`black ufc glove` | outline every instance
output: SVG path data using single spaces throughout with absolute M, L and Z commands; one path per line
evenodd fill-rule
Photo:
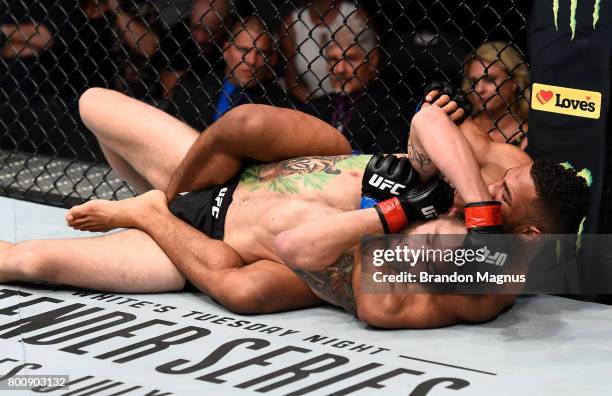
M 429 182 L 418 186 L 397 197 L 381 202 L 375 206 L 386 233 L 398 233 L 411 221 L 429 219 L 433 219 L 446 212 L 451 208 L 454 200 L 453 190 L 448 183 L 438 178 L 436 178 Z
M 412 167 L 408 158 L 399 158 L 392 155 L 385 156 L 376 154 L 372 157 L 364 171 L 362 182 L 362 193 L 361 208 L 370 208 L 380 201 L 399 195 L 417 186 L 419 182 L 419 175 Z
M 425 96 L 434 90 L 438 91 L 438 95 L 433 98 L 429 103 L 433 103 L 443 95 L 448 95 L 451 101 L 453 101 L 457 103 L 458 108 L 463 109 L 464 115 L 461 119 L 457 121 L 457 124 L 461 124 L 466 118 L 471 116 L 473 109 L 472 105 L 466 94 L 460 89 L 453 84 L 449 82 L 437 81 L 433 81 L 426 86 L 424 93 L 423 100 L 418 107 L 417 111 L 419 110 L 425 100 Z

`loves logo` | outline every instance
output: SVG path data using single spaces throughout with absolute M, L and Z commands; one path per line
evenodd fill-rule
M 544 104 L 550 100 L 553 96 L 553 91 L 540 90 L 536 95 L 537 100 L 542 104 Z
M 556 97 L 555 106 L 560 108 L 578 110 L 587 111 L 592 113 L 595 112 L 595 103 L 589 100 L 591 96 L 585 96 L 586 100 L 578 98 L 577 99 L 564 97 L 560 94 L 556 94 L 555 97 Z M 550 97 L 546 100 L 546 101 L 550 100 Z
M 599 92 L 582 90 L 578 89 L 533 83 L 533 89 L 534 95 L 532 96 L 531 107 L 536 110 L 551 112 L 574 116 L 596 119 L 600 117 L 601 99 L 601 93 Z

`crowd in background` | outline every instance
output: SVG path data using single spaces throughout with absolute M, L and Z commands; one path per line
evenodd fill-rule
M 418 2 L 381 1 L 356 3 L 346 0 L 281 1 L 267 0 L 236 1 L 224 0 L 39 0 L 31 2 L 10 0 L 0 3 L 1 18 L 0 51 L 0 126 L 3 130 L 0 147 L 97 160 L 101 159 L 78 119 L 78 98 L 88 87 L 104 87 L 119 90 L 167 111 L 201 131 L 233 107 L 248 102 L 295 108 L 318 116 L 343 132 L 356 150 L 365 153 L 405 151 L 409 123 L 426 82 L 436 79 L 451 80 L 468 92 L 475 108 L 474 119 L 495 140 L 526 144 L 527 121 L 529 74 L 524 58 L 524 20 L 515 21 L 517 32 L 496 32 L 494 19 L 473 24 L 473 17 L 444 9 L 425 8 Z M 462 17 L 472 19 L 471 23 L 461 24 Z

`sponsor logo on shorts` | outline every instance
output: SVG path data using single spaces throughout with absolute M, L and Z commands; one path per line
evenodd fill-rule
M 532 109 L 580 117 L 596 119 L 600 118 L 601 102 L 601 92 L 591 91 L 542 84 L 538 83 L 533 83 L 533 89 L 534 95 L 532 95 L 531 104 Z
M 390 193 L 396 195 L 400 195 L 402 191 L 401 190 L 405 189 L 406 185 L 394 182 L 376 174 L 373 174 L 368 183 L 372 186 L 377 188 L 382 191 L 386 191 L 384 190 L 388 188 Z
M 217 220 L 219 215 L 221 206 L 225 195 L 227 191 L 227 187 L 225 187 L 220 189 L 218 194 L 214 201 L 215 204 L 213 205 L 212 210 L 212 214 Z

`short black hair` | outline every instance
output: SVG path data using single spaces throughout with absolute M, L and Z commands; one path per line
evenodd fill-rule
M 248 30 L 253 32 L 257 34 L 256 38 L 261 35 L 265 35 L 269 37 L 271 41 L 273 41 L 264 22 L 256 14 L 242 17 L 238 16 L 233 19 L 230 23 L 231 29 L 232 42 L 234 41 L 236 36 L 242 32 Z
M 591 195 L 591 190 L 585 178 L 577 175 L 577 171 L 571 168 L 563 166 L 557 162 L 549 160 L 536 160 L 533 164 L 530 172 L 534 182 L 538 199 L 542 206 L 548 228 L 543 230 L 548 233 L 563 234 L 574 234 L 578 232 L 580 224 L 589 211 Z

